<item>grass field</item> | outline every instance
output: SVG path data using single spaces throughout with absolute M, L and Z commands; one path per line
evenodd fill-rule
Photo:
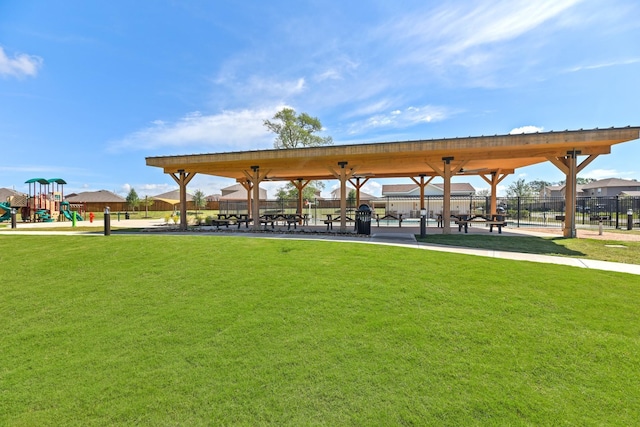
M 578 238 L 546 237 L 521 236 L 507 238 L 495 235 L 481 235 L 455 234 L 448 235 L 440 234 L 429 235 L 424 238 L 416 237 L 419 241 L 436 244 L 505 251 L 579 258 L 634 264 L 640 264 L 640 242 Z
M 0 263 L 3 273 L 0 313 L 3 329 L 0 345 L 0 425 L 488 425 L 635 425 L 640 411 L 640 322 L 640 281 L 633 275 L 382 246 L 342 243 L 254 239 L 217 236 L 4 236 L 0 237 Z

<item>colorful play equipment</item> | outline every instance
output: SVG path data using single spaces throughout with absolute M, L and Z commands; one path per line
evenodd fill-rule
M 35 178 L 25 181 L 29 188 L 27 196 L 13 196 L 1 207 L 4 211 L 5 205 L 10 208 L 14 208 L 19 209 L 21 215 L 22 221 L 43 222 L 63 221 L 66 219 L 73 221 L 83 221 L 80 211 L 70 209 L 75 208 L 83 211 L 83 205 L 72 205 L 68 202 L 64 200 L 64 192 L 63 187 L 66 183 L 63 179 L 59 178 L 46 179 L 42 178 Z
M 9 221 L 11 218 L 11 207 L 9 203 L 0 202 L 0 213 L 3 215 L 0 215 L 0 222 Z

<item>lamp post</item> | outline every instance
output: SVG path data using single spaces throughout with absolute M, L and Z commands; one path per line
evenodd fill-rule
M 104 210 L 104 235 L 108 237 L 111 233 L 110 222 L 110 207 L 106 206 Z

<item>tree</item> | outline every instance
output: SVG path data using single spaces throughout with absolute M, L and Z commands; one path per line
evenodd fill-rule
M 330 136 L 322 137 L 313 134 L 322 130 L 322 125 L 318 118 L 312 117 L 306 113 L 296 114 L 295 110 L 288 108 L 284 108 L 276 113 L 273 118 L 274 121 L 264 120 L 263 124 L 272 132 L 276 134 L 276 138 L 274 142 L 274 148 L 285 149 L 315 146 L 330 145 L 334 142 Z
M 585 185 L 590 183 L 594 181 L 597 181 L 593 178 L 588 178 L 576 177 L 576 184 L 579 185 Z M 566 180 L 562 180 L 557 183 L 560 185 L 565 185 Z
M 530 197 L 532 194 L 532 189 L 530 185 L 525 182 L 524 177 L 516 181 L 508 186 L 506 193 L 508 197 Z
M 306 113 L 296 114 L 295 110 L 288 108 L 284 108 L 276 113 L 273 118 L 274 121 L 264 120 L 263 124 L 272 132 L 276 134 L 274 143 L 274 147 L 280 149 L 287 149 L 303 147 L 330 145 L 334 142 L 330 136 L 323 137 L 313 134 L 322 130 L 322 125 L 318 118 L 312 117 Z M 289 183 L 278 189 L 276 195 L 279 200 L 288 199 L 298 199 L 298 191 L 293 184 Z M 316 197 L 316 194 L 324 188 L 324 184 L 319 181 L 312 181 L 303 190 L 303 199 L 312 200 Z
M 199 209 L 203 209 L 206 205 L 207 202 L 205 194 L 199 189 L 198 189 L 194 192 L 192 200 L 196 208 L 196 216 L 197 216 L 199 212 L 198 211 Z
M 134 212 L 136 207 L 140 204 L 140 200 L 134 188 L 131 188 L 126 198 L 126 201 L 130 208 L 131 208 Z
M 348 194 L 347 196 L 347 200 L 348 204 L 353 205 L 355 204 L 357 196 L 356 191 L 355 189 L 351 189 Z
M 141 205 L 145 207 L 145 218 L 148 218 L 148 208 L 154 204 L 155 200 L 154 200 L 147 195 L 145 195 L 144 200 L 143 198 L 140 202 Z
M 552 185 L 552 183 L 542 180 L 534 180 L 529 183 L 529 187 L 531 188 L 531 191 L 536 193 L 542 196 L 544 193 L 544 189 L 547 187 Z
M 276 193 L 276 198 L 279 200 L 294 200 L 298 198 L 298 191 L 296 187 L 291 183 L 287 183 L 287 184 L 279 188 Z M 316 198 L 318 193 L 325 187 L 323 182 L 319 181 L 313 181 L 306 186 L 303 190 L 303 199 L 312 200 Z

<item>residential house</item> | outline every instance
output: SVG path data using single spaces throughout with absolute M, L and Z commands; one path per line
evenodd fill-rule
M 17 196 L 20 197 L 25 197 L 26 195 L 25 193 L 19 192 L 12 189 L 6 188 L 0 188 L 0 202 L 8 202 L 10 198 Z
M 611 197 L 620 195 L 621 192 L 640 191 L 640 182 L 634 180 L 630 180 L 615 178 L 609 178 L 591 182 L 583 186 L 584 196 L 595 197 Z
M 221 189 L 221 195 L 217 196 L 219 201 L 229 200 L 245 201 L 248 199 L 247 190 L 242 185 L 238 183 L 225 188 Z M 259 193 L 259 200 L 267 200 L 267 190 L 260 188 Z M 251 197 L 253 200 L 253 191 L 251 191 Z
M 564 199 L 566 195 L 565 188 L 567 187 L 563 184 L 564 185 L 559 185 L 545 186 L 541 192 L 540 196 L 544 198 L 560 198 Z M 580 197 L 585 195 L 583 189 L 584 185 L 577 184 L 576 187 L 576 196 Z
M 412 184 L 395 184 L 382 186 L 382 195 L 384 199 L 385 214 L 395 216 L 402 214 L 404 218 L 411 217 L 419 218 L 420 212 L 420 187 L 414 183 Z M 457 214 L 468 213 L 475 208 L 472 204 L 471 198 L 476 192 L 474 187 L 469 183 L 451 183 L 451 194 L 452 198 L 451 209 L 451 214 Z M 425 208 L 429 217 L 434 218 L 443 211 L 442 201 L 442 197 L 444 193 L 444 183 L 430 183 L 425 186 L 424 192 L 426 200 L 425 203 Z
M 84 209 L 84 212 L 104 212 L 105 207 L 109 207 L 111 212 L 127 211 L 128 207 L 126 205 L 126 200 L 122 197 L 114 193 L 107 190 L 100 190 L 98 191 L 92 191 L 68 194 L 64 198 L 72 205 L 83 205 Z

